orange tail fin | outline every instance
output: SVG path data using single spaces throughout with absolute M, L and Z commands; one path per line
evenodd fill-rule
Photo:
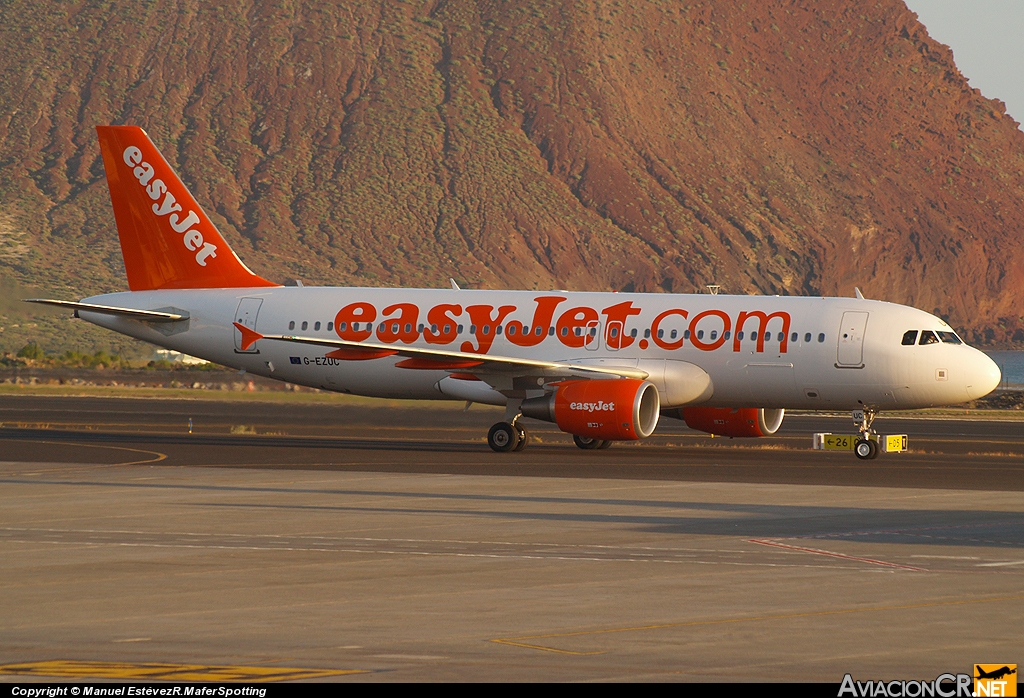
M 135 126 L 98 126 L 97 130 L 130 289 L 134 291 L 161 289 L 265 287 L 278 286 L 258 276 L 246 267 L 233 252 L 205 213 L 142 129 Z

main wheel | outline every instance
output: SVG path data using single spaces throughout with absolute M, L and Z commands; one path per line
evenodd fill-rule
M 864 439 L 858 439 L 855 444 L 854 450 L 857 458 L 863 460 L 871 459 L 877 456 L 877 445 L 872 441 Z
M 605 442 L 603 440 L 580 436 L 578 435 L 573 435 L 573 440 L 578 447 L 585 450 L 591 450 L 601 448 Z
M 529 437 L 528 431 L 517 423 L 514 425 L 517 431 L 518 441 L 517 445 L 512 450 L 517 452 L 523 450 L 528 443 Z
M 518 445 L 520 440 L 518 431 L 512 424 L 505 422 L 500 422 L 493 425 L 490 429 L 488 435 L 488 444 L 495 452 L 508 452 L 514 450 Z
M 610 440 L 605 440 L 603 441 L 602 441 L 600 446 L 597 447 L 600 449 L 606 449 L 610 448 L 614 441 Z

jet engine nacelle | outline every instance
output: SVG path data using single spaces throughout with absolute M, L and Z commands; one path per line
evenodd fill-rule
M 660 401 L 657 389 L 650 381 L 632 379 L 564 380 L 551 395 L 524 400 L 521 407 L 523 415 L 556 423 L 560 430 L 579 436 L 604 440 L 636 440 L 648 437 L 656 428 L 660 414 Z
M 762 437 L 773 434 L 779 429 L 784 417 L 784 409 L 691 407 L 675 410 L 690 428 L 717 435 L 735 437 Z

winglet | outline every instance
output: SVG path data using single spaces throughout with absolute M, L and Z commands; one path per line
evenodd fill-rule
M 233 323 L 233 326 L 242 334 L 241 351 L 247 351 L 257 341 L 263 338 L 263 335 L 237 322 Z
M 855 287 L 855 290 L 856 298 L 859 299 L 863 300 L 865 298 L 862 293 L 859 287 Z

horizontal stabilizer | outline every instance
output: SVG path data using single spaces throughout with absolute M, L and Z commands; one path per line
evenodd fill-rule
M 149 322 L 163 323 L 176 322 L 188 319 L 190 315 L 186 312 L 177 313 L 116 307 L 87 303 L 47 299 L 23 299 L 23 302 L 35 303 L 73 309 L 77 318 L 79 311 L 118 316 Z

